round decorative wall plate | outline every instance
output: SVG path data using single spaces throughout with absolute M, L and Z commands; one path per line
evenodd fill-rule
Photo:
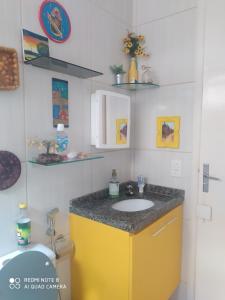
M 21 164 L 19 159 L 13 153 L 6 151 L 0 151 L 0 190 L 4 190 L 9 188 L 15 184 L 20 176 L 21 172 Z
M 39 20 L 42 28 L 46 35 L 53 41 L 58 43 L 62 43 L 66 41 L 69 37 L 71 32 L 71 26 L 70 19 L 66 11 L 62 5 L 56 1 L 54 0 L 45 0 L 42 4 L 39 11 Z

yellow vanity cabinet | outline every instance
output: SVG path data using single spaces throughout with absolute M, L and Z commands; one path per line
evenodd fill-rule
M 180 281 L 181 255 L 182 217 L 182 206 L 179 206 L 162 217 L 154 223 L 137 233 L 134 234 L 70 213 L 70 221 L 71 237 L 75 244 L 75 254 L 72 260 L 72 300 L 168 300 Z

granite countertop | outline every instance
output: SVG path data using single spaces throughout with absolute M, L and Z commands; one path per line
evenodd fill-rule
M 170 211 L 183 203 L 185 192 L 182 190 L 152 185 L 146 185 L 145 188 L 144 195 L 140 196 L 138 193 L 136 182 L 130 182 L 135 189 L 135 193 L 134 196 L 126 196 L 125 187 L 128 183 L 121 184 L 120 189 L 120 197 L 112 199 L 108 194 L 108 189 L 103 190 L 71 200 L 70 207 L 70 212 L 98 222 L 106 224 L 131 233 L 135 233 L 143 229 L 147 226 L 151 224 Z M 141 198 L 150 200 L 154 202 L 154 207 L 138 212 L 123 212 L 115 210 L 111 206 L 115 203 L 122 200 L 133 199 Z

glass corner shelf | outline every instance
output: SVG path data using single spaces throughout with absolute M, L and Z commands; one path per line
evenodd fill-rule
M 67 160 L 63 160 L 59 162 L 49 163 L 41 163 L 39 162 L 35 159 L 33 159 L 29 160 L 29 163 L 43 166 L 48 166 L 46 167 L 52 166 L 68 164 L 76 163 L 84 161 L 88 161 L 93 160 L 102 159 L 105 157 L 103 156 L 90 156 L 80 159 L 76 159 L 78 158 Z
M 77 65 L 64 61 L 51 57 L 45 56 L 41 56 L 24 62 L 25 64 L 30 65 L 44 69 L 73 76 L 80 78 L 85 79 L 98 76 L 103 75 L 103 73 L 93 70 Z
M 141 90 L 146 89 L 160 87 L 160 85 L 150 82 L 151 83 L 145 83 L 138 82 L 134 83 L 128 83 L 114 84 L 111 86 L 115 87 L 128 90 L 133 91 Z

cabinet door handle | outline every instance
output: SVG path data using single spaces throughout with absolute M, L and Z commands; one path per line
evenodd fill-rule
M 166 229 L 166 227 L 170 225 L 176 221 L 177 217 L 175 217 L 169 221 L 165 224 L 158 230 L 152 234 L 152 237 L 155 237 L 159 235 L 162 231 Z
M 203 192 L 208 193 L 209 191 L 209 180 L 220 181 L 221 181 L 221 179 L 217 177 L 211 176 L 209 174 L 209 164 L 203 164 Z

